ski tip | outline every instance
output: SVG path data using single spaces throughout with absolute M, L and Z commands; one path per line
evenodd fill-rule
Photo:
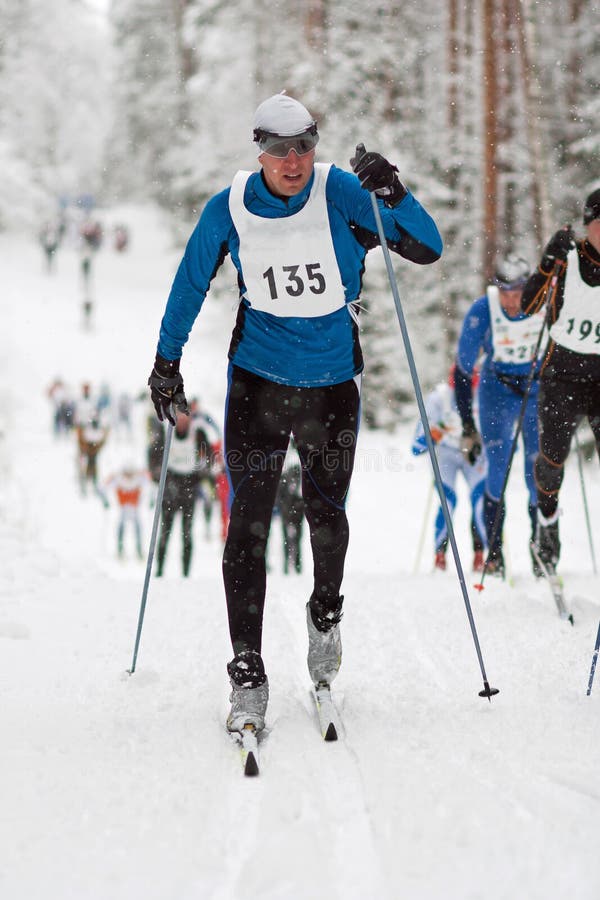
M 329 742 L 338 741 L 338 736 L 337 731 L 333 722 L 330 722 L 324 735 L 324 741 Z
M 259 769 L 257 761 L 254 754 L 251 750 L 247 756 L 244 769 L 244 775 L 250 777 L 259 776 Z

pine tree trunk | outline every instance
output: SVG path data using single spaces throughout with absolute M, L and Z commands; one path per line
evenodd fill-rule
M 498 125 L 497 118 L 498 96 L 496 76 L 497 68 L 496 54 L 497 40 L 494 12 L 494 0 L 484 0 L 484 106 L 483 110 L 484 124 L 484 167 L 483 230 L 484 234 L 482 268 L 486 280 L 490 279 L 493 273 L 496 248 L 497 203 L 498 182 L 497 177 L 497 159 Z

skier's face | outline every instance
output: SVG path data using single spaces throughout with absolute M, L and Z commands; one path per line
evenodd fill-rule
M 597 252 L 600 253 L 600 219 L 595 219 L 587 224 L 587 238 Z
M 522 290 L 500 290 L 500 301 L 503 309 L 509 317 L 516 317 L 521 311 L 521 305 Z
M 190 416 L 180 412 L 177 412 L 176 417 L 176 433 L 180 436 L 184 436 L 188 432 L 191 420 Z
M 275 157 L 263 152 L 258 158 L 263 170 L 265 180 L 271 192 L 280 197 L 291 197 L 301 192 L 306 186 L 313 172 L 315 151 L 311 150 L 307 153 L 299 155 L 292 149 L 285 158 Z

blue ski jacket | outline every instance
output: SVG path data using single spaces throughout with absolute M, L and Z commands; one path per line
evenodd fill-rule
M 312 387 L 342 383 L 362 371 L 363 363 L 356 320 L 345 307 L 323 316 L 309 317 L 281 317 L 253 308 L 244 297 L 244 275 L 239 257 L 239 240 L 229 209 L 229 187 L 208 201 L 190 238 L 172 285 L 161 327 L 157 351 L 168 360 L 179 358 L 216 272 L 229 254 L 238 273 L 240 303 L 228 355 L 233 364 L 274 382 L 299 387 Z M 355 175 L 332 166 L 326 182 L 326 202 L 335 255 L 344 289 L 346 306 L 359 299 L 367 251 L 380 244 L 369 194 Z M 393 210 L 378 202 L 389 249 L 417 264 L 429 264 L 440 258 L 443 243 L 434 221 L 412 194 L 408 193 Z M 289 217 L 302 209 L 309 197 L 315 175 L 300 194 L 285 199 L 274 196 L 268 188 L 260 171 L 249 176 L 244 193 L 244 205 L 254 215 L 269 218 Z
M 458 409 L 463 423 L 474 423 L 472 407 L 472 375 L 480 354 L 484 353 L 480 375 L 481 381 L 490 382 L 495 381 L 504 385 L 511 385 L 518 394 L 525 388 L 531 368 L 532 362 L 528 360 L 522 363 L 511 363 L 494 360 L 493 336 L 489 301 L 487 295 L 483 295 L 474 301 L 464 320 L 458 343 L 456 356 L 455 391 Z M 517 322 L 527 317 L 521 313 L 513 318 Z M 535 371 L 539 371 L 542 360 L 538 360 Z
M 459 367 L 465 374 L 472 375 L 476 363 L 481 353 L 485 354 L 481 369 L 481 377 L 493 375 L 500 375 L 509 376 L 515 379 L 526 378 L 531 370 L 531 360 L 520 363 L 497 362 L 493 358 L 494 352 L 492 328 L 489 301 L 486 294 L 474 301 L 464 320 L 458 343 L 456 360 Z M 513 320 L 518 321 L 527 318 L 525 314 L 519 313 Z

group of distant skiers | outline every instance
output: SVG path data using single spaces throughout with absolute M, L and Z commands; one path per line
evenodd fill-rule
M 65 211 L 58 217 L 44 221 L 39 231 L 38 238 L 44 254 L 46 269 L 50 273 L 54 270 L 55 258 L 62 243 L 66 240 L 78 251 L 81 287 L 83 298 L 82 304 L 83 326 L 89 329 L 92 323 L 93 301 L 93 286 L 92 282 L 93 260 L 105 241 L 105 230 L 100 220 L 92 215 L 91 210 L 86 210 L 83 214 L 68 218 Z M 117 223 L 112 226 L 112 246 L 117 253 L 122 253 L 128 248 L 130 241 L 129 227 L 122 223 Z
M 206 537 L 209 538 L 214 506 L 218 505 L 220 512 L 220 534 L 222 542 L 226 542 L 229 519 L 229 484 L 223 460 L 221 431 L 212 417 L 201 409 L 197 400 L 191 400 L 189 414 L 177 413 L 168 457 L 164 490 L 162 501 L 160 533 L 157 546 L 155 575 L 160 578 L 163 574 L 168 547 L 176 516 L 180 514 L 182 545 L 182 575 L 189 577 L 192 559 L 194 514 L 199 501 L 202 506 Z M 299 573 L 302 569 L 302 534 L 303 504 L 300 489 L 300 466 L 291 464 L 284 473 L 279 486 L 276 512 L 281 518 L 283 541 L 283 570 L 286 575 L 292 570 Z M 158 484 L 165 447 L 165 428 L 152 416 L 149 420 L 148 467 L 152 480 Z
M 120 558 L 124 557 L 125 535 L 129 529 L 133 534 L 137 558 L 143 558 L 141 512 L 145 500 L 152 505 L 159 479 L 165 439 L 164 427 L 152 416 L 147 419 L 147 467 L 136 466 L 128 455 L 120 469 L 101 479 L 98 462 L 112 432 L 122 444 L 131 445 L 134 438 L 132 418 L 133 398 L 123 391 L 114 399 L 107 384 L 102 383 L 96 392 L 88 381 L 82 384 L 79 396 L 75 396 L 63 379 L 56 377 L 47 392 L 53 408 L 52 427 L 56 438 L 75 433 L 77 444 L 77 476 L 81 495 L 94 494 L 107 509 L 113 502 L 118 508 L 117 553 Z M 223 462 L 221 431 L 213 418 L 200 408 L 198 400 L 191 402 L 191 416 L 178 415 L 168 462 L 166 481 L 161 510 L 161 524 L 157 555 L 156 576 L 163 576 L 168 545 L 176 518 L 179 514 L 182 538 L 182 574 L 189 577 L 192 557 L 194 513 L 198 503 L 202 508 L 206 538 L 210 539 L 214 508 L 218 507 L 220 514 L 220 539 L 225 542 L 229 518 L 229 486 Z M 279 489 L 277 511 L 281 519 L 283 538 L 283 570 L 300 572 L 303 506 L 300 491 L 300 468 L 292 463 L 285 473 Z
M 43 251 L 46 267 L 49 272 L 53 271 L 54 262 L 57 252 L 64 240 L 68 238 L 73 246 L 80 249 L 82 277 L 88 280 L 90 272 L 92 255 L 101 248 L 105 238 L 105 231 L 101 222 L 88 213 L 81 220 L 69 223 L 64 215 L 43 221 L 38 233 L 38 240 Z M 129 227 L 122 223 L 115 223 L 112 227 L 112 246 L 116 252 L 122 253 L 128 249 L 130 241 L 130 234 Z
M 439 385 L 427 398 L 426 406 L 449 510 L 456 505 L 456 475 L 461 470 L 467 482 L 472 505 L 473 569 L 505 578 L 506 570 L 503 540 L 506 489 L 512 461 L 519 437 L 524 451 L 524 473 L 531 527 L 530 552 L 534 576 L 555 572 L 560 553 L 558 500 L 566 461 L 576 429 L 586 418 L 600 448 L 600 319 L 598 297 L 600 282 L 600 189 L 592 192 L 585 201 L 582 220 L 587 237 L 577 240 L 570 226 L 559 229 L 545 246 L 539 265 L 533 272 L 526 260 L 512 253 L 502 261 L 484 295 L 473 301 L 464 319 L 448 384 Z M 434 568 L 445 569 L 448 536 L 441 508 L 436 518 Z M 427 448 L 420 422 L 413 443 L 413 453 L 420 454 Z

